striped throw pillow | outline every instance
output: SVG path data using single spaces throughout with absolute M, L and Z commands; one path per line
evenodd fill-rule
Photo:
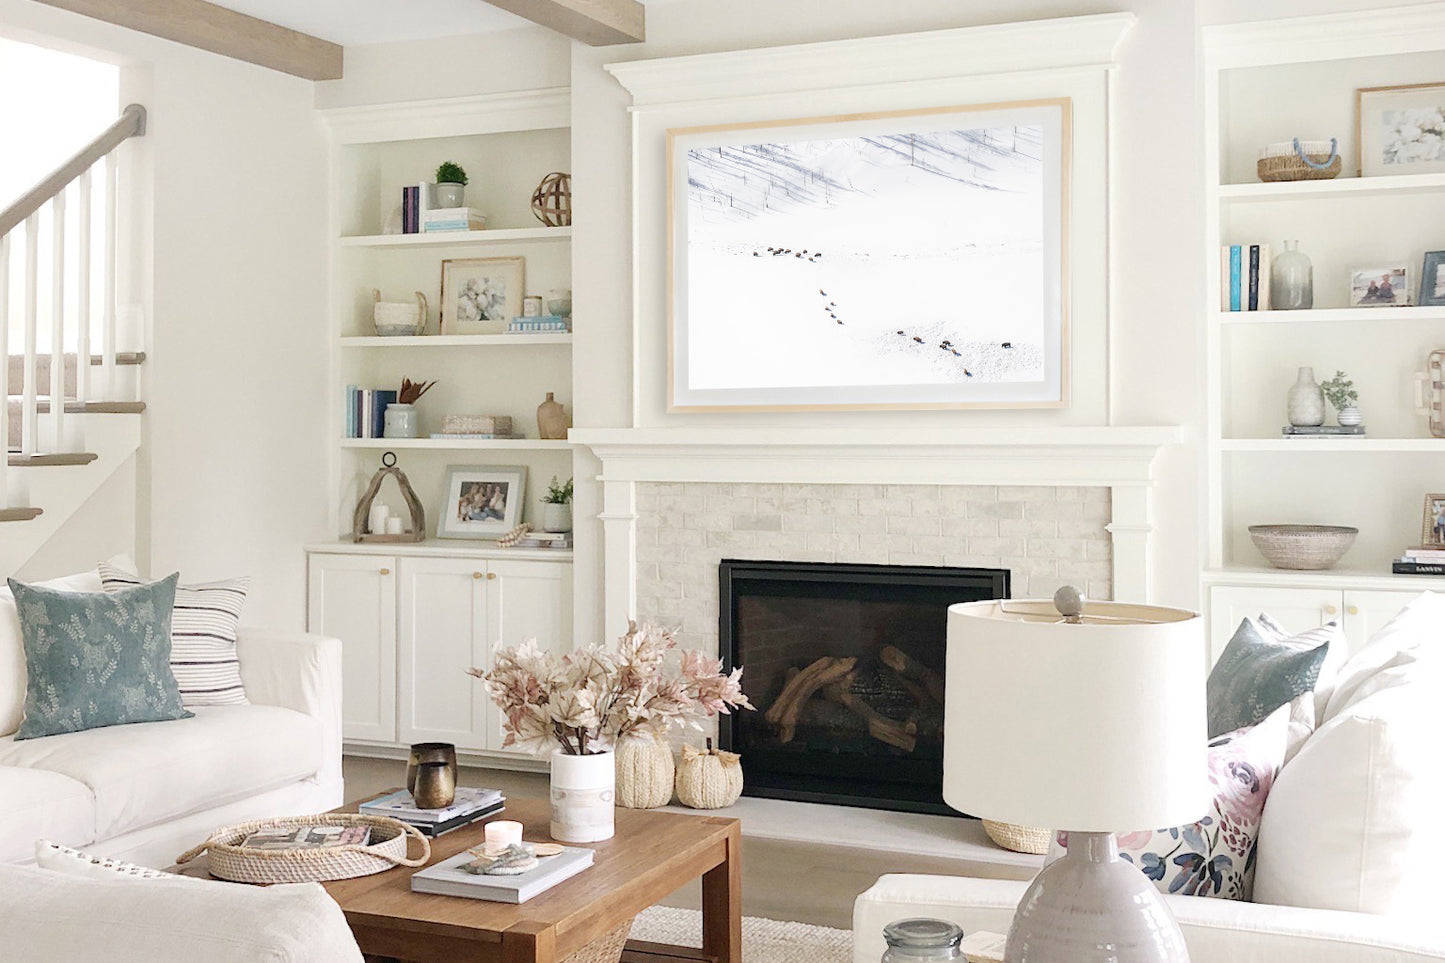
M 170 665 L 180 690 L 183 705 L 187 707 L 248 704 L 240 675 L 236 644 L 239 618 L 250 580 L 244 577 L 216 582 L 177 586 L 172 621 L 172 643 Z M 105 591 L 114 592 L 145 583 L 141 577 L 103 561 L 98 568 Z

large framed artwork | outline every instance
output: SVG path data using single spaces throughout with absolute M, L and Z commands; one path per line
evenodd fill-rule
M 668 130 L 669 411 L 1065 407 L 1068 403 L 1068 229 L 1071 102 L 1059 99 Z

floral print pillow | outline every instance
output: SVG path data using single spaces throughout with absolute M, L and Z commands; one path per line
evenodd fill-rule
M 1290 706 L 1285 704 L 1255 726 L 1241 728 L 1211 741 L 1208 755 L 1209 777 L 1214 796 L 1209 812 L 1195 824 L 1150 831 L 1116 834 L 1121 857 L 1135 864 L 1163 892 L 1249 901 L 1252 895 L 1259 826 L 1268 793 L 1287 753 Z

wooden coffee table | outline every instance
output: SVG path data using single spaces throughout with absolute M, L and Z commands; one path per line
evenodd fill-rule
M 615 837 L 588 846 L 596 853 L 593 866 L 520 905 L 415 893 L 410 890 L 411 869 L 401 867 L 362 878 L 329 882 L 322 884 L 340 906 L 364 955 L 390 958 L 416 963 L 557 963 L 692 880 L 702 878 L 702 949 L 629 942 L 623 960 L 635 963 L 712 960 L 718 963 L 741 963 L 741 833 L 737 819 L 617 809 Z M 550 803 L 541 799 L 509 798 L 503 818 L 523 822 L 527 841 L 549 841 Z M 482 821 L 432 840 L 431 865 L 483 842 Z M 208 876 L 205 857 L 173 870 L 187 875 Z M 356 812 L 356 803 L 336 811 Z

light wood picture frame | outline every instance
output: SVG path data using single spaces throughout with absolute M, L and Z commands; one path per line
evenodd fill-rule
M 1063 408 L 1069 405 L 1069 212 L 1073 102 L 1058 98 L 674 129 L 667 131 L 668 410 L 673 412 L 987 408 Z
M 1445 549 L 1445 493 L 1432 493 L 1425 496 L 1422 527 L 1421 546 L 1425 548 Z
M 471 335 L 504 333 L 512 319 L 522 315 L 525 289 L 525 258 L 509 257 L 450 259 L 442 260 L 441 295 L 442 305 L 440 327 L 441 335 Z
M 443 502 L 438 513 L 437 538 L 496 539 L 505 535 L 521 522 L 525 501 L 527 474 L 527 466 L 501 466 L 455 465 L 447 468 Z
M 1360 88 L 1356 89 L 1356 130 L 1360 161 L 1358 172 L 1363 177 L 1434 173 L 1445 171 L 1445 82 Z

